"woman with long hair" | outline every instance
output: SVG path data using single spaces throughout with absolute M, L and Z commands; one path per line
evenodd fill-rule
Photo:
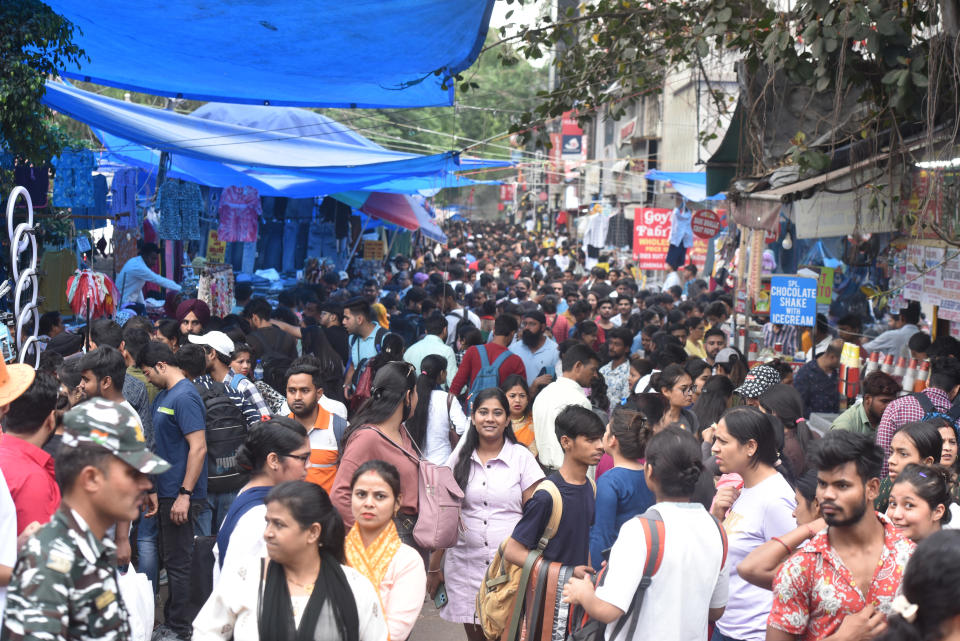
M 405 426 L 411 437 L 423 453 L 425 458 L 438 465 L 442 465 L 448 458 L 452 450 L 452 445 L 466 430 L 469 422 L 464 414 L 459 401 L 442 389 L 447 377 L 447 359 L 441 355 L 430 354 L 422 359 L 416 387 L 418 403 L 411 417 L 406 421 Z
M 433 597 L 444 584 L 448 601 L 439 614 L 444 620 L 463 624 L 469 641 L 484 641 L 484 636 L 476 616 L 476 598 L 484 574 L 500 543 L 510 537 L 522 514 L 523 505 L 532 495 L 544 475 L 535 458 L 526 447 L 518 443 L 511 427 L 509 403 L 503 392 L 496 388 L 489 388 L 479 392 L 473 405 L 472 424 L 447 462 L 465 495 L 461 509 L 462 526 L 456 545 L 446 551 L 438 550 L 431 554 L 428 575 L 428 591 Z
M 352 503 L 350 485 L 354 472 L 366 461 L 376 459 L 383 460 L 397 467 L 401 481 L 401 502 L 397 517 L 397 526 L 401 540 L 408 545 L 414 545 L 412 535 L 418 512 L 418 456 L 416 446 L 403 424 L 413 414 L 418 402 L 416 387 L 416 370 L 411 364 L 396 360 L 380 367 L 371 387 L 371 396 L 357 411 L 342 438 L 341 456 L 330 497 L 348 526 L 353 526 Z
M 667 423 L 678 422 L 693 435 L 698 434 L 700 424 L 696 415 L 688 409 L 693 395 L 693 380 L 680 364 L 672 364 L 653 376 L 652 383 L 653 387 L 664 396 L 669 406 L 667 412 Z
M 713 435 L 716 424 L 730 407 L 735 387 L 728 377 L 722 376 L 711 376 L 704 385 L 699 397 L 691 409 L 698 419 L 701 429 L 697 436 L 704 446 L 704 459 L 711 457 L 710 450 L 713 440 Z
M 646 444 L 653 432 L 643 413 L 618 405 L 613 411 L 603 439 L 604 451 L 613 459 L 613 467 L 597 478 L 595 516 L 590 531 L 590 558 L 594 569 L 599 570 L 622 525 L 631 518 L 646 511 L 655 501 L 654 494 L 647 488 L 642 461 Z
M 891 440 L 888 462 L 888 476 L 881 480 L 878 497 L 875 501 L 875 507 L 877 511 L 886 512 L 891 491 L 898 474 L 907 464 L 914 463 L 927 465 L 940 463 L 943 447 L 943 440 L 936 425 L 931 422 L 911 422 L 903 425 L 895 432 Z
M 523 375 L 512 374 L 503 381 L 500 388 L 505 394 L 509 404 L 510 416 L 512 430 L 518 442 L 528 447 L 535 456 L 537 455 L 533 425 L 532 410 L 533 400 L 530 396 L 529 388 Z
M 264 532 L 268 558 L 250 557 L 224 575 L 194 621 L 192 638 L 196 641 L 285 641 L 296 639 L 319 641 L 386 641 L 388 632 L 376 590 L 358 571 L 345 565 L 344 524 L 323 488 L 305 481 L 291 481 L 275 486 L 266 497 L 266 528 Z
M 350 409 L 355 412 L 369 399 L 372 388 L 372 383 L 380 369 L 386 364 L 397 361 L 402 361 L 405 345 L 403 338 L 399 334 L 388 333 L 383 336 L 380 352 L 366 361 L 355 374 L 354 378 L 355 388 L 354 392 L 350 399 Z
M 712 451 L 721 473 L 740 475 L 741 483 L 719 484 L 711 512 L 722 521 L 728 534 L 730 575 L 729 598 L 724 615 L 716 624 L 713 640 L 765 638 L 766 620 L 772 604 L 772 593 L 748 583 L 736 570 L 738 564 L 755 548 L 794 529 L 796 524 L 793 514 L 796 507 L 795 491 L 777 468 L 782 437 L 777 434 L 783 430 L 781 422 L 753 407 L 744 406 L 730 409 L 717 424 Z
M 808 468 L 807 461 L 807 454 L 813 442 L 818 436 L 809 427 L 804 418 L 802 396 L 793 386 L 778 383 L 767 389 L 759 398 L 760 410 L 779 418 L 783 426 L 784 442 L 782 454 L 789 464 L 791 472 L 798 477 L 804 474 Z
M 409 636 L 422 608 L 426 589 L 426 576 L 422 557 L 415 549 L 401 542 L 394 521 L 400 502 L 400 478 L 395 466 L 380 460 L 371 460 L 358 467 L 351 480 L 352 510 L 355 522 L 345 538 L 346 562 L 370 581 L 377 590 L 389 631 L 390 641 L 402 641 Z
M 706 361 L 700 358 L 691 357 L 683 365 L 686 372 L 691 378 L 693 382 L 693 392 L 690 403 L 695 404 L 699 398 L 707 381 L 712 376 L 712 369 Z
M 895 479 L 890 493 L 886 516 L 902 533 L 915 542 L 919 542 L 938 531 L 951 522 L 953 514 L 956 510 L 956 504 L 951 501 L 950 490 L 952 482 L 950 470 L 941 465 L 921 465 L 912 463 L 906 465 L 900 472 Z
M 265 554 L 263 535 L 264 518 L 266 511 L 264 500 L 273 487 L 287 481 L 305 479 L 311 448 L 305 428 L 297 421 L 284 417 L 276 417 L 252 427 L 236 453 L 238 467 L 250 474 L 250 479 L 239 492 L 223 520 L 218 533 L 214 553 L 217 560 L 214 567 L 214 583 L 216 583 L 225 566 Z
M 667 411 L 668 407 L 665 399 L 661 394 L 653 393 L 632 394 L 613 409 L 623 409 L 638 413 L 643 419 L 645 426 L 645 430 L 649 430 L 650 434 L 656 433 L 664 429 L 670 423 L 667 419 Z M 601 476 L 614 467 L 614 457 L 609 453 L 605 452 L 596 468 L 596 479 L 599 480 Z

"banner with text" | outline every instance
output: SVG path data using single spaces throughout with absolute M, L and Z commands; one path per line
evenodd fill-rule
M 667 270 L 665 261 L 669 246 L 672 210 L 664 208 L 635 208 L 634 219 L 633 256 L 640 270 Z M 693 248 L 687 252 L 687 260 L 695 265 L 702 271 L 706 261 L 707 247 L 708 241 L 701 238 L 695 238 Z
M 782 325 L 791 325 L 812 327 L 816 323 L 818 283 L 817 279 L 777 275 L 771 277 L 770 302 L 770 321 L 775 324 Z

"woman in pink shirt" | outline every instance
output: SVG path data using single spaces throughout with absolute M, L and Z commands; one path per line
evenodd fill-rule
M 523 504 L 533 493 L 544 475 L 535 458 L 526 447 L 518 443 L 511 427 L 509 404 L 503 392 L 493 387 L 480 392 L 475 400 L 471 426 L 447 461 L 465 494 L 461 510 L 462 526 L 456 546 L 447 550 L 435 551 L 431 556 L 427 580 L 427 591 L 434 596 L 443 582 L 449 602 L 439 613 L 444 620 L 463 624 L 469 641 L 484 641 L 484 635 L 475 614 L 477 593 L 486 570 L 500 544 L 509 537 L 522 514 Z

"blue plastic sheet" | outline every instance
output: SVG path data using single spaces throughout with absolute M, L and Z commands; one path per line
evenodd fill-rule
M 470 66 L 478 55 L 486 36 L 494 0 L 262 0 L 255 2 L 212 2 L 208 0 L 48 0 L 47 4 L 78 27 L 73 39 L 91 59 L 61 72 L 67 77 L 153 94 L 201 100 L 255 104 L 342 107 L 409 107 L 444 106 L 453 104 L 453 87 L 442 88 L 443 78 L 432 73 L 441 68 L 454 75 Z
M 645 175 L 646 179 L 664 182 L 669 182 L 676 191 L 689 201 L 697 202 L 725 200 L 725 194 L 707 195 L 706 190 L 706 173 L 698 172 L 665 172 L 657 170 L 648 170 Z

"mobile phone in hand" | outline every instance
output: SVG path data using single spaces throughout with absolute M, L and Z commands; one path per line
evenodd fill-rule
M 446 605 L 448 601 L 448 597 L 446 592 L 444 583 L 441 583 L 438 587 L 437 591 L 434 598 L 434 603 L 436 608 L 440 609 Z

